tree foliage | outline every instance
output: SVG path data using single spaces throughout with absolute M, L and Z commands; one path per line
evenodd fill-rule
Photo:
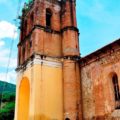
M 13 120 L 14 118 L 14 111 L 15 103 L 13 102 L 8 102 L 10 103 L 6 103 L 6 104 L 0 111 L 0 120 Z
M 13 120 L 14 119 L 14 115 L 15 103 L 15 85 L 9 84 L 10 83 L 5 83 L 6 84 L 4 92 L 2 91 L 1 93 L 1 90 L 4 90 L 2 88 L 4 84 L 3 82 L 0 81 L 0 101 L 1 101 L 3 102 L 0 102 L 1 107 L 0 112 L 0 120 Z M 2 97 L 2 100 L 1 99 Z

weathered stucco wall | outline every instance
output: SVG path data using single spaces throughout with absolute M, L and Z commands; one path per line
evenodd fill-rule
M 107 52 L 99 56 L 94 57 L 90 59 L 85 63 L 85 62 L 81 64 L 81 75 L 82 93 L 83 111 L 84 120 L 106 120 L 112 120 L 110 119 L 120 120 L 120 110 L 115 110 L 115 101 L 114 90 L 112 80 L 112 76 L 116 73 L 118 77 L 119 85 L 120 87 L 120 50 L 116 50 L 116 51 L 111 53 Z M 102 56 L 104 57 L 101 57 Z
M 31 64 L 28 64 L 28 66 L 25 71 L 19 71 L 18 74 L 17 88 L 16 107 L 16 111 L 15 120 L 53 120 L 51 119 L 58 120 L 62 120 L 63 118 L 63 88 L 62 69 L 62 63 L 58 61 L 46 60 L 41 60 L 36 58 Z M 30 90 L 27 89 L 26 85 L 21 84 L 22 82 L 25 78 L 26 78 L 29 84 L 29 86 Z M 29 105 L 27 106 L 25 105 L 26 101 L 26 98 L 28 98 L 28 101 L 27 101 Z M 23 89 L 21 90 L 20 88 L 22 87 Z M 29 95 L 29 98 L 26 96 Z

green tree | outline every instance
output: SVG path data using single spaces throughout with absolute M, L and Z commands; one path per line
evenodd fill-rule
M 0 111 L 0 120 L 13 120 L 14 119 L 14 115 L 15 101 L 15 93 L 14 93 L 7 92 L 3 94 L 2 99 L 2 105 L 3 103 L 2 107 L 3 106 L 1 110 Z

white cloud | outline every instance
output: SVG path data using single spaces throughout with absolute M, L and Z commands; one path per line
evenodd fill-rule
M 0 79 L 1 81 L 5 81 L 11 83 L 16 84 L 16 72 L 13 70 L 7 73 L 9 74 L 4 73 L 6 72 L 1 72 L 0 75 Z
M 0 41 L 0 47 L 4 46 L 5 44 L 5 42 L 1 40 Z
M 16 81 L 15 83 L 16 79 L 16 75 L 15 71 L 14 71 L 17 65 L 16 51 L 12 51 L 12 55 L 10 61 L 9 68 L 8 66 L 8 62 L 10 53 L 10 51 L 8 47 L 9 46 L 5 46 L 5 42 L 4 40 L 5 38 L 9 38 L 13 39 L 13 37 L 16 38 L 18 34 L 16 31 L 17 31 L 17 27 L 14 25 L 6 21 L 0 21 L 0 52 L 1 50 L 0 57 L 0 80 L 12 83 L 14 83 L 15 85 Z M 6 79 L 6 75 L 7 67 L 8 67 L 8 72 L 7 77 Z
M 15 84 L 16 84 L 16 74 L 15 69 L 17 65 L 17 58 L 13 57 L 14 56 L 11 57 L 9 67 L 8 66 L 9 55 L 9 51 L 10 50 L 6 49 L 1 50 L 0 48 L 1 52 L 0 57 L 1 61 L 0 59 L 0 68 L 2 68 L 5 70 L 3 72 L 2 69 L 0 71 L 0 80 Z M 8 68 L 8 73 L 6 77 L 7 66 Z
M 7 65 L 8 67 L 9 53 L 10 51 L 8 49 L 4 48 L 5 49 L 0 49 L 1 53 L 0 54 L 0 60 L 1 58 L 0 63 L 0 69 L 1 67 L 0 72 L 0 80 L 8 82 L 15 84 L 16 84 L 16 74 L 15 69 L 17 65 L 17 58 L 16 58 L 12 56 L 10 60 L 10 64 L 9 64 L 7 77 L 6 78 Z M 1 70 L 4 69 L 4 71 Z M 2 42 L 1 45 L 3 44 Z
M 13 24 L 10 23 L 6 21 L 0 21 L 0 39 L 7 38 L 16 38 L 18 34 L 17 31 L 17 27 Z
M 1 50 L 0 48 L 1 52 L 0 57 L 1 61 L 0 59 L 0 67 L 2 67 L 6 68 L 7 66 L 7 65 L 9 58 L 9 52 L 11 52 L 7 49 L 5 49 Z M 12 57 L 10 60 L 10 63 L 9 68 L 11 68 L 15 69 L 17 65 L 17 58 Z

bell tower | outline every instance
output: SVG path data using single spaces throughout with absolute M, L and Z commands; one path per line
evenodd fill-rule
M 22 11 L 21 22 L 20 31 L 21 29 L 20 40 L 18 46 L 18 66 L 16 70 L 17 72 L 17 82 L 16 97 L 15 120 L 82 120 L 81 103 L 80 73 L 78 61 L 80 57 L 79 50 L 79 44 L 78 40 L 79 32 L 76 21 L 76 15 L 75 4 L 76 0 L 32 0 L 27 4 L 25 4 Z

